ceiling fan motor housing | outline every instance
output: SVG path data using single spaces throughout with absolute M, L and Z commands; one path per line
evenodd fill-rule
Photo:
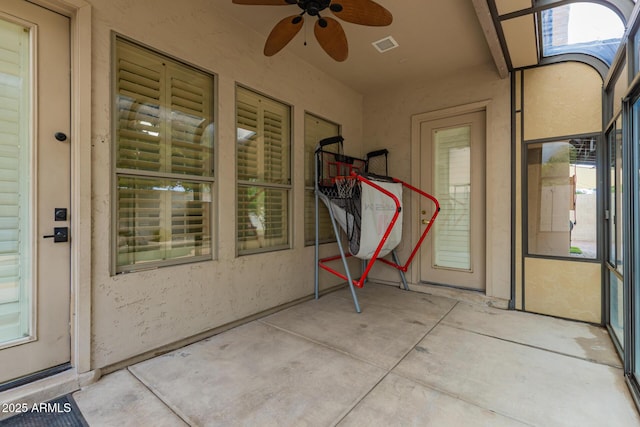
M 300 0 L 296 2 L 300 8 L 305 12 L 311 16 L 318 16 L 319 12 L 329 7 L 331 0 Z

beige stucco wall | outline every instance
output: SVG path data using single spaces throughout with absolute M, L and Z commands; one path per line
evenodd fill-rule
M 420 182 L 412 182 L 411 163 L 412 159 L 411 116 L 488 100 L 487 114 L 486 173 L 486 293 L 490 296 L 505 299 L 510 299 L 511 232 L 510 228 L 511 208 L 511 183 L 510 84 L 509 79 L 500 79 L 491 63 L 483 68 L 479 67 L 469 70 L 463 70 L 458 74 L 439 81 L 419 81 L 407 82 L 401 86 L 383 89 L 364 97 L 364 128 L 363 132 L 366 150 L 389 148 L 389 173 L 418 187 Z M 406 260 L 413 248 L 412 243 L 419 237 L 411 236 L 412 223 L 421 220 L 415 214 L 410 197 L 404 196 L 404 211 L 403 238 L 398 250 L 401 261 Z M 381 266 L 372 270 L 372 277 L 381 280 L 399 282 L 397 271 Z M 419 277 L 414 270 L 420 266 L 417 258 L 412 265 L 407 277 Z M 427 249 L 428 241 L 422 246 Z
M 528 311 L 595 323 L 601 323 L 601 266 L 597 263 L 592 263 L 534 258 L 525 258 L 525 273 L 526 295 L 525 304 Z
M 263 37 L 222 14 L 208 0 L 89 0 L 93 8 L 93 60 L 92 211 L 93 217 L 92 330 L 91 369 L 103 367 L 313 293 L 313 247 L 304 247 L 303 219 L 304 175 L 303 166 L 304 112 L 308 111 L 341 124 L 347 152 L 361 153 L 362 129 L 362 96 L 285 51 L 271 58 L 262 56 Z M 110 63 L 112 30 L 218 75 L 217 95 L 216 190 L 214 209 L 216 216 L 217 241 L 216 260 L 115 276 L 110 275 L 111 201 L 111 82 Z M 235 89 L 236 82 L 293 105 L 293 249 L 258 255 L 235 257 Z M 325 287 L 337 282 L 323 275 Z M 323 251 L 334 253 L 331 247 L 324 247 Z
M 524 70 L 523 125 L 524 140 L 561 137 L 601 131 L 601 107 L 602 79 L 595 69 L 583 63 L 567 62 Z M 523 280 L 518 282 L 516 292 L 520 298 L 516 307 L 530 311 L 568 318 L 599 323 L 601 319 L 601 264 L 579 261 L 526 257 L 519 248 L 515 260 L 523 270 L 522 274 Z M 584 229 L 596 226 L 595 222 L 588 220 L 578 225 Z M 520 215 L 517 216 L 517 233 L 522 225 Z M 516 191 L 522 194 L 522 183 L 518 181 Z M 586 186 L 590 180 L 586 177 Z M 533 235 L 530 229 L 529 238 Z
M 602 127 L 601 105 L 602 89 L 602 79 L 595 69 L 583 63 L 573 62 L 568 62 L 529 69 L 524 72 L 524 137 L 525 141 L 569 135 L 575 135 L 592 132 L 599 132 Z

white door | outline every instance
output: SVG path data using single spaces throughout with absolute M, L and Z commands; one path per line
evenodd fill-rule
M 69 19 L 58 14 L 22 0 L 1 0 L 0 5 L 0 384 L 70 362 L 70 243 L 63 238 L 70 225 L 70 103 L 70 56 Z
M 484 169 L 485 159 L 485 112 L 476 112 L 442 119 L 422 122 L 420 128 L 421 174 L 421 187 L 438 199 L 441 209 L 431 231 L 430 245 L 426 245 L 421 251 L 420 260 L 420 281 L 427 283 L 448 285 L 478 290 L 485 290 L 485 177 Z M 430 218 L 433 209 L 431 203 L 426 200 L 421 208 L 421 220 L 423 224 Z

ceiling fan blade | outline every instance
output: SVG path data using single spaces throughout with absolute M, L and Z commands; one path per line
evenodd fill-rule
M 264 51 L 264 56 L 272 56 L 276 54 L 290 42 L 300 30 L 302 28 L 304 20 L 302 16 L 298 15 L 294 15 L 283 19 L 275 25 L 268 37 L 265 44 Z
M 236 4 L 247 5 L 289 5 L 292 3 L 289 3 L 285 0 L 232 0 L 232 3 Z
M 392 14 L 382 6 L 372 0 L 333 0 L 330 8 L 335 15 L 341 19 L 348 22 L 362 25 L 373 26 L 387 26 L 391 24 L 393 20 Z
M 348 45 L 345 33 L 342 27 L 338 21 L 332 18 L 322 18 L 317 20 L 314 29 L 314 33 L 319 43 L 326 53 L 336 61 L 341 62 L 347 59 L 348 55 Z M 324 21 L 327 24 L 323 27 L 322 22 Z

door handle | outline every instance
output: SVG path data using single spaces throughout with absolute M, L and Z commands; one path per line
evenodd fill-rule
M 42 237 L 44 238 L 53 238 L 55 243 L 68 242 L 68 227 L 55 227 L 54 230 L 54 234 L 50 235 L 46 235 Z
M 421 222 L 426 225 L 430 223 L 430 220 L 426 219 L 422 219 Z

